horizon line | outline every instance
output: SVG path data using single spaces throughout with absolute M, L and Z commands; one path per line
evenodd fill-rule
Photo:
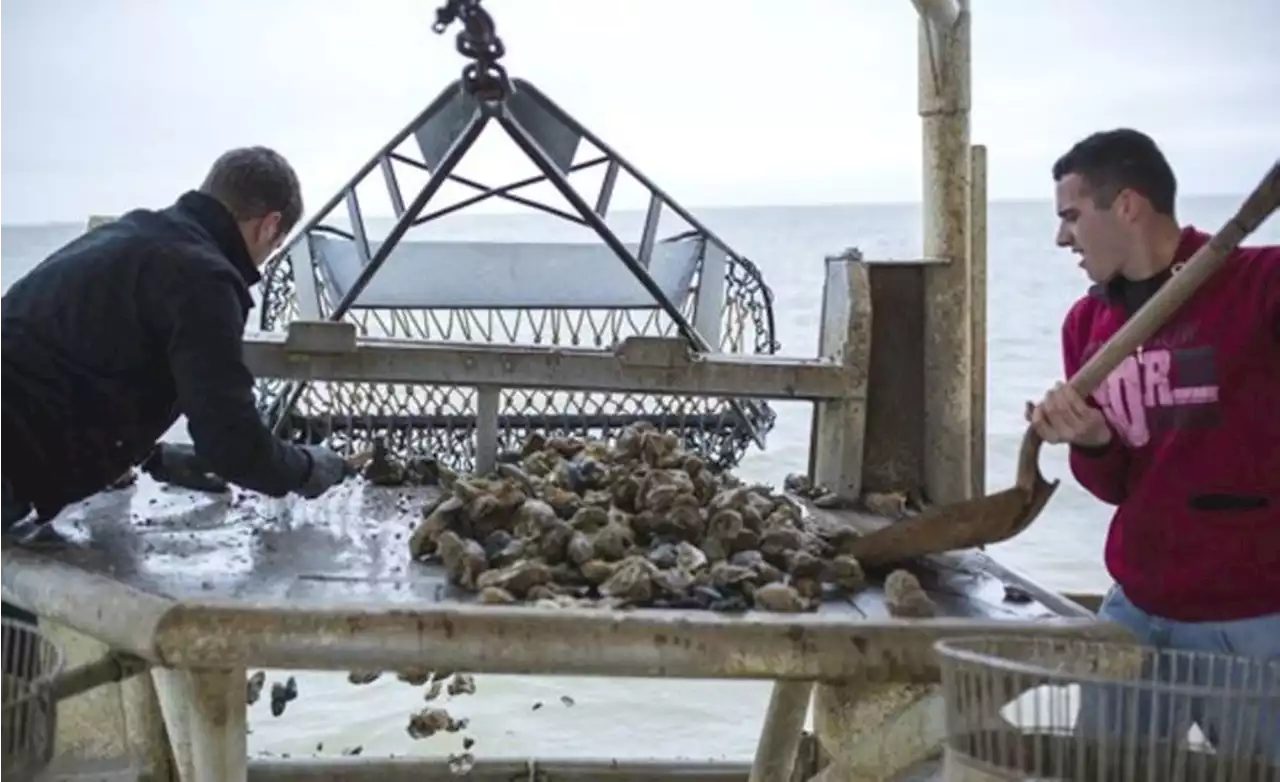
M 806 209 L 852 207 L 897 206 L 922 206 L 922 200 L 887 200 L 883 201 L 856 201 L 767 204 L 722 204 L 682 205 L 688 211 L 695 214 L 701 211 L 724 210 L 745 210 L 802 208 Z M 65 225 L 79 225 L 89 218 L 102 213 L 94 211 L 77 220 L 65 219 L 13 222 L 0 222 L 0 228 L 12 227 L 16 228 L 47 227 Z M 1037 203 L 1051 202 L 1051 197 L 1011 197 L 988 198 L 988 204 Z M 521 209 L 472 212 L 474 216 L 507 217 L 524 214 L 544 214 L 533 209 L 526 207 Z M 1180 196 L 1179 199 L 1238 198 L 1237 194 L 1209 193 L 1192 193 Z M 364 218 L 378 220 L 395 220 L 395 214 L 367 214 Z M 616 213 L 645 212 L 643 207 L 613 210 Z M 304 214 L 304 219 L 309 219 L 312 215 Z M 466 211 L 459 210 L 458 215 Z

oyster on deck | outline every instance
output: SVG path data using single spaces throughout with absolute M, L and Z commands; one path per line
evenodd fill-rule
M 790 612 L 815 609 L 826 589 L 847 593 L 863 588 L 866 579 L 858 562 L 841 551 L 851 535 L 812 527 L 796 502 L 766 486 L 746 485 L 729 474 L 714 472 L 700 455 L 683 451 L 679 436 L 645 423 L 626 428 L 613 443 L 534 434 L 489 476 L 441 475 L 447 494 L 427 507 L 409 542 L 413 559 L 441 562 L 452 584 L 477 594 L 480 604 L 531 603 L 542 606 L 647 606 L 739 611 L 749 609 Z

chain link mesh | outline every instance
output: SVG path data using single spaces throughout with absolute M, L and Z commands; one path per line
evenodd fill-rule
M 476 394 L 473 388 L 357 382 L 310 382 L 300 396 L 281 432 L 294 442 L 324 443 L 344 453 L 356 453 L 382 438 L 391 453 L 401 458 L 429 455 L 460 471 L 475 469 Z M 753 438 L 733 410 L 729 399 L 613 392 L 583 392 L 503 389 L 498 422 L 499 451 L 517 450 L 531 432 L 612 440 L 625 426 L 644 421 L 682 435 L 685 448 L 705 454 L 710 464 L 724 470 L 737 465 Z M 679 337 L 674 321 L 659 309 L 642 310 L 598 309 L 352 309 L 341 318 L 354 324 L 361 336 L 476 343 L 613 349 L 629 336 Z M 731 253 L 725 268 L 725 302 L 722 310 L 720 351 L 738 354 L 774 354 L 781 348 L 775 337 L 771 295 L 756 265 Z M 263 282 L 260 327 L 264 331 L 281 331 L 298 316 L 293 260 L 287 256 L 269 270 Z M 256 384 L 259 413 L 271 424 L 291 385 L 286 381 L 263 377 Z M 761 436 L 772 429 L 777 415 L 762 399 L 747 410 Z M 322 318 L 333 312 L 323 277 L 314 267 L 310 270 L 320 295 Z M 702 265 L 679 309 L 691 320 Z

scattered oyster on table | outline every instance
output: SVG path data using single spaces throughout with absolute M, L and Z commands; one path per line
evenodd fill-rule
M 886 606 L 892 616 L 907 618 L 927 618 L 935 616 L 937 607 L 922 587 L 915 575 L 906 570 L 899 569 L 892 571 L 886 579 L 884 587 Z
M 403 485 L 406 479 L 404 466 L 391 458 L 384 439 L 379 438 L 374 441 L 372 451 L 362 471 L 364 478 L 374 485 L 393 486 Z
M 819 520 L 807 519 L 796 500 L 767 486 L 750 485 L 708 466 L 704 457 L 682 450 L 680 436 L 640 423 L 623 430 L 614 443 L 533 434 L 489 475 L 442 475 L 443 495 L 423 508 L 423 518 L 409 538 L 411 557 L 442 564 L 451 583 L 490 605 L 525 603 L 558 608 L 595 605 L 742 610 L 796 611 L 817 609 L 825 589 L 849 593 L 866 583 L 860 565 L 843 550 L 854 534 L 849 529 L 825 529 Z M 798 494 L 817 492 L 791 477 L 787 486 Z
M 384 438 L 375 438 L 370 451 L 352 458 L 351 463 L 353 467 L 358 467 L 364 478 L 371 484 L 381 486 L 410 486 L 414 485 L 429 486 L 441 484 L 447 472 L 435 459 L 427 457 L 418 457 L 402 460 L 395 457 L 387 446 Z
M 789 492 L 798 496 L 811 500 L 816 507 L 823 508 L 841 508 L 846 504 L 838 495 L 822 485 L 813 483 L 809 476 L 802 474 L 790 474 L 784 480 L 784 488 Z
M 849 592 L 856 592 L 866 586 L 867 579 L 861 565 L 854 557 L 846 555 L 838 555 L 828 562 L 830 580 L 841 590 Z
M 771 583 L 756 589 L 753 594 L 756 607 L 766 610 L 780 612 L 800 612 L 806 610 L 807 602 L 796 588 L 780 583 Z

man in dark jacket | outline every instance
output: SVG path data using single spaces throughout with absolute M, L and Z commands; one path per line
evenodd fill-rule
M 275 438 L 256 413 L 251 376 L 242 359 L 242 334 L 251 305 L 250 287 L 260 281 L 259 268 L 303 214 L 298 177 L 284 158 L 270 149 L 255 147 L 229 151 L 215 162 L 202 186 L 163 211 L 136 210 L 84 234 L 49 256 L 3 295 L 3 467 L 4 531 L 34 512 L 38 523 L 52 519 L 62 508 L 106 488 L 137 463 L 160 480 L 196 486 L 207 472 L 266 495 L 316 497 L 348 475 L 347 462 L 326 447 L 292 445 Z M 181 415 L 187 416 L 194 447 L 156 443 Z

